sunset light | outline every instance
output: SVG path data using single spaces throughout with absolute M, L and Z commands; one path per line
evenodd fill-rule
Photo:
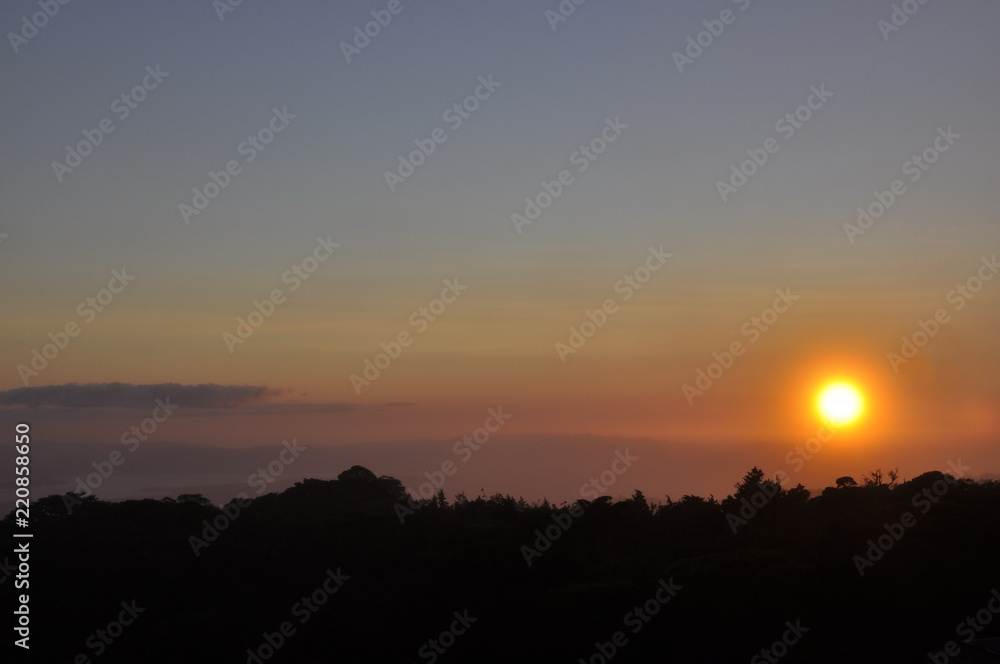
M 820 413 L 826 421 L 835 426 L 842 426 L 850 424 L 860 417 L 864 409 L 864 400 L 859 390 L 849 383 L 835 383 L 825 387 L 820 394 L 817 402 Z
M 0 4 L 4 35 L 0 240 L 0 501 L 0 581 L 14 607 L 14 664 L 22 662 L 311 664 L 317 662 L 480 664 L 701 662 L 838 663 L 1000 661 L 1000 225 L 998 215 L 1000 1 L 854 0 L 823 1 L 517 2 L 10 1 Z

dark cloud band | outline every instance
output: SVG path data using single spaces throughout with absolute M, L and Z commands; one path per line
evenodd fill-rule
M 118 407 L 127 408 L 145 408 L 156 399 L 169 398 L 187 408 L 221 409 L 232 408 L 280 393 L 265 386 L 204 384 L 188 385 L 173 383 L 140 385 L 116 382 L 110 383 L 69 384 L 19 388 L 0 392 L 0 406 L 94 408 Z

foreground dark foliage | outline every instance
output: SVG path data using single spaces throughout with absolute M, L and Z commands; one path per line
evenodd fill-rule
M 198 496 L 109 503 L 72 494 L 45 498 L 32 505 L 31 660 L 49 662 L 580 662 L 747 662 L 785 635 L 789 621 L 808 630 L 789 647 L 781 662 L 927 662 L 927 653 L 952 640 L 971 653 L 955 628 L 970 615 L 993 616 L 976 638 L 1000 636 L 1000 617 L 987 608 L 1000 584 L 1000 483 L 963 481 L 934 471 L 898 485 L 869 480 L 864 487 L 844 478 L 818 496 L 770 483 L 754 468 L 722 502 L 692 496 L 652 506 L 640 492 L 618 503 L 606 498 L 567 505 L 532 504 L 506 496 L 409 501 L 400 482 L 354 466 L 335 481 L 305 480 L 286 491 L 222 510 Z M 144 610 L 109 643 L 99 636 L 131 601 Z M 315 611 L 300 603 L 340 571 L 342 585 Z M 14 528 L 12 513 L 0 526 L 8 543 Z M 466 629 L 454 615 L 476 619 Z M 465 633 L 441 636 L 454 625 Z M 14 595 L 12 575 L 3 584 Z M 295 633 L 279 633 L 286 621 Z

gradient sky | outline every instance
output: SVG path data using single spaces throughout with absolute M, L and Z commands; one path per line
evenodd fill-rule
M 209 0 L 172 2 L 70 2 L 14 52 L 8 35 L 0 64 L 3 81 L 0 246 L 0 391 L 26 387 L 17 369 L 58 330 L 75 320 L 83 330 L 28 386 L 101 383 L 261 386 L 270 390 L 248 407 L 214 410 L 209 418 L 183 410 L 152 441 L 232 447 L 271 445 L 295 436 L 314 444 L 447 439 L 472 433 L 493 406 L 513 413 L 501 435 L 641 437 L 713 450 L 686 460 L 692 491 L 720 491 L 739 477 L 720 477 L 712 460 L 722 450 L 764 441 L 762 467 L 778 466 L 786 450 L 816 434 L 815 390 L 837 375 L 855 380 L 869 399 L 865 420 L 839 438 L 840 465 L 812 464 L 812 482 L 824 487 L 846 469 L 858 476 L 874 465 L 900 466 L 909 477 L 961 456 L 981 475 L 1000 473 L 999 280 L 988 283 L 958 311 L 951 291 L 971 278 L 998 249 L 996 169 L 1000 6 L 988 0 L 925 4 L 886 39 L 877 22 L 891 20 L 893 2 L 587 2 L 553 30 L 545 11 L 558 11 L 558 1 L 491 3 L 402 2 L 402 11 L 348 64 L 339 45 L 390 3 L 244 2 L 221 19 Z M 10 408 L 2 417 L 33 421 L 40 441 L 114 443 L 133 414 Z M 222 339 L 276 287 L 289 299 L 233 354 Z M 243 169 L 207 208 L 185 225 L 178 208 L 232 159 Z M 940 308 L 951 317 L 919 355 L 894 371 L 886 357 Z M 349 381 L 400 332 L 414 333 L 414 343 L 359 395 Z M 561 361 L 555 346 L 609 297 L 620 307 L 578 352 Z M 575 179 L 540 217 L 518 234 L 510 218 L 566 168 Z M 850 243 L 843 227 L 898 178 L 907 187 L 881 219 Z M 681 390 L 736 340 L 747 350 L 692 406 Z M 393 192 L 383 175 L 439 127 L 448 138 Z M 107 117 L 116 128 L 60 183 L 51 166 Z M 716 185 L 771 137 L 781 147 L 725 202 Z M 660 246 L 673 257 L 626 303 L 614 285 Z M 281 275 L 311 254 L 319 236 L 341 245 L 295 293 Z M 296 118 L 249 164 L 237 147 L 285 107 Z M 735 19 L 680 73 L 672 57 L 727 8 Z M 469 288 L 419 335 L 409 316 L 439 295 L 447 278 Z M 76 313 L 123 266 L 136 278 L 90 323 Z M 801 298 L 754 342 L 740 330 L 774 302 L 776 289 L 788 289 Z M 616 117 L 628 127 L 582 174 L 570 159 Z M 490 76 L 501 86 L 454 130 L 442 115 Z M 111 104 L 143 80 L 148 65 L 170 74 L 123 120 Z M 913 183 L 903 166 L 949 128 L 960 137 Z M 821 86 L 833 95 L 788 138 L 775 125 Z M 39 6 L 20 0 L 0 8 L 0 27 L 15 32 Z M 516 482 L 531 460 L 489 474 L 499 491 Z

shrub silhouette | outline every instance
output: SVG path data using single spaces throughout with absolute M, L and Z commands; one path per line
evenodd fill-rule
M 556 536 L 529 568 L 521 552 L 565 516 L 570 505 L 527 501 L 509 495 L 438 497 L 413 503 L 414 513 L 401 524 L 393 508 L 409 499 L 401 482 L 354 465 L 333 480 L 305 479 L 284 491 L 254 498 L 233 517 L 194 493 L 172 499 L 107 502 L 74 494 L 46 497 L 32 504 L 32 656 L 39 661 L 74 661 L 80 653 L 100 662 L 253 662 L 248 652 L 290 620 L 296 630 L 266 662 L 429 662 L 419 649 L 450 627 L 458 610 L 477 619 L 443 654 L 430 650 L 443 662 L 585 662 L 620 629 L 629 641 L 615 653 L 614 662 L 745 662 L 783 635 L 785 622 L 799 620 L 812 630 L 783 657 L 784 662 L 869 662 L 924 661 L 933 644 L 955 639 L 955 622 L 984 608 L 1000 581 L 1000 482 L 960 480 L 934 470 L 899 484 L 884 473 L 869 474 L 860 488 L 846 476 L 814 498 L 801 485 L 785 489 L 753 467 L 721 501 L 692 495 L 652 502 L 638 490 L 626 500 L 579 500 L 573 508 L 582 514 Z M 907 512 L 917 521 L 862 578 L 853 561 Z M 98 658 L 87 640 L 132 600 L 146 610 Z M 671 579 L 683 589 L 636 633 L 623 618 L 652 597 L 661 581 Z M 329 571 L 339 570 L 351 578 L 302 624 L 291 607 L 318 589 Z M 764 488 L 773 497 L 734 535 L 725 515 Z M 225 526 L 197 557 L 188 540 L 214 522 Z M 15 529 L 13 512 L 0 525 L 8 539 Z M 936 498 L 925 511 L 916 496 L 928 491 Z M 998 635 L 999 618 L 980 635 Z

